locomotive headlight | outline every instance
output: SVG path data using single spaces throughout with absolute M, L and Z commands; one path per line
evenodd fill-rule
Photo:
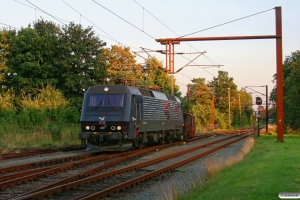
M 86 130 L 90 130 L 90 126 L 86 126 L 85 128 Z
M 105 92 L 108 92 L 109 90 L 108 86 L 107 88 L 106 86 L 104 89 Z
M 121 126 L 117 126 L 117 130 L 121 130 Z
M 111 126 L 111 130 L 115 130 L 115 126 Z

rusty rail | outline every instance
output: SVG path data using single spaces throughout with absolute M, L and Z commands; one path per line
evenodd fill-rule
M 67 180 L 63 180 L 56 183 L 51 184 L 51 186 L 49 186 L 24 194 L 25 195 L 20 197 L 14 198 L 19 200 L 24 199 L 33 199 L 42 198 L 46 196 L 52 195 L 54 193 L 60 193 L 64 191 L 69 190 L 72 188 L 75 188 L 79 186 L 84 184 L 89 183 L 109 177 L 122 173 L 143 167 L 172 158 L 176 156 L 196 150 L 231 138 L 237 137 L 237 135 L 232 135 L 232 136 L 215 141 L 204 144 L 201 145 L 196 147 L 181 151 L 170 155 L 164 156 L 154 160 L 148 161 L 128 167 L 126 167 L 116 170 L 101 174 L 90 177 L 75 181 L 73 178 L 78 179 L 87 175 L 87 174 L 84 174 L 76 175 L 72 178 L 68 178 L 69 180 L 67 181 L 74 181 L 72 182 L 63 184 Z M 234 141 L 237 141 L 243 139 L 243 138 L 249 136 L 247 135 L 245 136 L 240 138 Z M 127 160 L 130 156 L 131 155 L 129 155 L 124 158 L 119 159 Z M 94 169 L 90 170 L 89 174 L 92 174 Z M 121 162 L 117 160 L 113 162 Z M 114 163 L 106 163 L 110 165 Z M 225 145 L 221 145 L 222 147 Z M 153 148 L 157 149 L 157 147 Z M 233 143 L 232 141 L 230 144 Z
M 70 157 L 57 158 L 49 160 L 42 161 L 29 163 L 25 164 L 12 166 L 1 168 L 0 169 L 0 174 L 4 174 L 5 173 L 10 172 L 27 169 L 35 168 L 47 165 L 55 164 L 60 163 L 68 162 L 76 160 L 85 159 L 97 155 L 102 152 L 92 152 L 94 153 L 89 153 L 81 155 L 69 156 Z
M 89 200 L 103 198 L 107 196 L 118 192 L 126 189 L 142 182 L 157 175 L 167 172 L 171 170 L 179 167 L 197 159 L 201 157 L 205 156 L 222 148 L 243 139 L 249 135 L 247 135 L 227 143 L 219 146 L 212 149 L 191 157 L 172 165 L 170 165 L 160 169 L 141 176 L 125 182 L 99 192 L 85 197 L 80 199 L 85 200 Z
M 100 155 L 95 157 L 87 158 L 81 161 L 73 161 L 65 164 L 61 164 L 49 167 L 42 168 L 8 175 L 0 177 L 0 181 L 5 181 L 0 183 L 0 189 L 4 189 L 15 185 L 34 180 L 40 177 L 52 175 L 59 172 L 73 168 L 104 160 L 107 160 L 119 157 L 121 158 L 112 161 L 91 170 L 89 170 L 84 173 L 67 178 L 61 181 L 59 181 L 53 184 L 48 185 L 46 188 L 52 187 L 73 181 L 77 180 L 85 176 L 89 176 L 94 173 L 105 168 L 112 166 L 129 158 L 137 156 L 141 154 L 156 150 L 156 149 L 160 149 L 176 145 L 177 143 L 171 143 L 173 144 L 168 144 L 157 147 L 152 147 L 141 150 L 137 150 L 110 155 Z M 42 190 L 40 188 L 34 191 Z
M 0 156 L 0 160 L 5 160 L 19 158 L 33 156 L 37 155 L 53 153 L 63 151 L 65 152 L 68 151 L 82 150 L 86 148 L 85 147 L 72 145 L 74 146 L 61 147 L 57 148 L 22 148 L 13 150 L 16 152 L 14 152 L 4 153 L 1 152 Z

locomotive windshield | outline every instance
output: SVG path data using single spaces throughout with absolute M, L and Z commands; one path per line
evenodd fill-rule
M 96 94 L 94 95 L 90 95 L 89 100 L 88 106 L 91 107 L 106 107 L 115 106 L 122 107 L 123 105 L 123 95 L 108 95 L 100 94 Z

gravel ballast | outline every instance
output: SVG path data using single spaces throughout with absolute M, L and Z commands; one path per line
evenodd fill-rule
M 119 199 L 126 200 L 124 199 L 137 200 L 166 200 L 175 199 L 175 197 L 183 194 L 187 192 L 198 184 L 198 183 L 203 182 L 206 176 L 206 170 L 205 163 L 209 160 L 213 159 L 223 161 L 227 158 L 233 156 L 237 156 L 241 150 L 244 144 L 245 139 L 237 142 L 213 153 L 200 159 L 198 159 L 186 165 L 182 166 L 171 172 L 166 173 L 161 175 L 161 177 L 156 177 L 152 179 L 138 185 L 130 188 L 112 197 L 105 198 L 105 200 Z M 160 154 L 165 154 L 161 151 L 162 152 L 155 152 L 156 156 Z M 194 142 L 195 145 L 198 145 L 202 142 Z M 217 138 L 219 139 L 224 136 L 218 136 Z M 180 147 L 172 147 L 175 148 L 183 148 L 179 146 Z M 213 146 L 217 146 L 221 144 L 217 144 Z M 165 149 L 169 151 L 171 149 Z M 147 168 L 151 170 L 151 167 Z
M 229 157 L 237 156 L 244 144 L 245 140 L 244 139 L 202 158 L 180 167 L 174 170 L 155 177 L 134 187 L 129 188 L 111 197 L 104 198 L 107 200 L 110 199 L 130 199 L 134 200 L 138 199 L 149 200 L 160 200 L 175 199 L 176 196 L 186 193 L 198 183 L 206 178 L 206 172 L 205 163 L 209 160 L 224 160 Z M 167 155 L 212 141 L 221 139 L 230 135 L 218 135 L 215 137 L 211 137 L 193 142 L 168 148 L 153 152 L 133 160 L 123 163 L 123 165 L 131 165 Z M 1 167 L 24 164 L 25 163 L 42 161 L 50 158 L 59 158 L 72 155 L 78 155 L 79 152 L 70 152 L 66 153 L 60 152 L 61 153 L 56 153 L 38 156 L 28 157 L 24 159 L 17 159 L 1 161 L 0 166 Z M 179 161 L 185 159 L 186 157 L 198 154 L 211 148 L 228 142 L 237 138 L 233 138 L 223 142 L 189 153 L 190 155 L 179 156 L 163 162 L 140 169 L 138 170 L 147 171 L 152 171 Z M 110 170 L 120 167 L 120 166 L 110 167 Z M 85 151 L 80 153 L 86 153 Z

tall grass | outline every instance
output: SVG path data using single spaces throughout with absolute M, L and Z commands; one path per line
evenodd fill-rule
M 228 157 L 227 158 L 223 160 L 217 159 L 208 160 L 205 164 L 207 175 L 211 177 L 212 176 L 214 176 L 222 171 L 225 167 L 229 167 L 235 164 L 244 160 L 245 155 L 247 155 L 250 151 L 254 144 L 254 139 L 253 137 L 250 137 L 246 138 L 245 142 L 242 148 L 237 155 Z
M 59 91 L 48 85 L 35 97 L 23 95 L 20 100 L 15 100 L 15 96 L 12 91 L 8 91 L 0 95 L 0 146 L 3 152 L 5 149 L 9 150 L 13 148 L 34 147 L 45 147 L 67 145 L 77 143 L 79 143 L 77 135 L 79 131 L 79 112 L 75 109 L 71 107 L 68 101 L 64 99 L 62 95 Z M 20 105 L 14 105 L 13 102 L 20 102 Z

